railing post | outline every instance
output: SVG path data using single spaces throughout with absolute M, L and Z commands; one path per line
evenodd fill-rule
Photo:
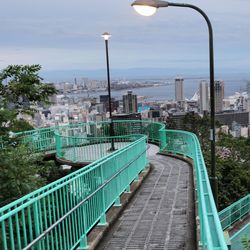
M 120 197 L 118 197 L 115 201 L 114 207 L 115 206 L 116 207 L 120 207 L 121 205 Z
M 84 234 L 81 239 L 80 244 L 80 246 L 76 249 L 79 250 L 84 250 L 88 249 L 87 237 L 86 234 Z
M 40 231 L 40 224 L 39 217 L 38 204 L 39 200 L 37 200 L 33 205 L 33 211 L 34 219 L 35 235 L 37 237 L 39 236 L 41 232 Z M 41 241 L 39 241 L 37 247 L 38 250 L 41 249 Z
M 127 187 L 125 192 L 127 193 L 131 193 L 130 183 Z
M 119 192 L 120 192 L 120 178 L 121 178 L 119 174 L 116 178 L 116 188 L 118 191 Z M 114 206 L 116 207 L 120 207 L 121 205 L 120 196 L 118 193 L 118 197 L 116 198 Z M 116 171 L 119 169 L 118 163 L 119 163 L 116 157 L 114 157 L 114 163 Z
M 77 142 L 77 138 L 75 137 L 73 137 L 73 162 L 76 162 L 77 160 L 76 150 Z
M 159 130 L 160 142 L 160 152 L 163 151 L 166 146 L 166 130 L 165 129 L 161 129 Z
M 56 147 L 56 154 L 58 158 L 61 158 L 62 156 L 62 149 L 61 138 L 60 133 L 58 127 L 55 131 Z
M 105 203 L 104 189 L 102 189 L 101 192 L 101 198 L 102 210 L 102 214 L 100 218 L 100 223 L 99 221 L 98 225 L 104 226 L 108 224 L 106 218 Z M 101 174 L 101 182 L 103 185 L 104 181 L 103 166 L 102 164 L 100 168 Z

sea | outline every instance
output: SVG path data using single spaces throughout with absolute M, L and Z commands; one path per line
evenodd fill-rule
M 135 94 L 138 96 L 143 96 L 145 101 L 160 101 L 175 100 L 175 87 L 173 82 L 166 81 L 165 84 L 161 79 L 161 84 L 155 86 L 149 87 L 136 88 L 119 90 L 111 90 L 111 96 L 116 99 L 122 99 L 122 95 L 126 94 L 128 90 L 132 90 L 134 95 Z M 224 92 L 226 97 L 233 95 L 237 92 L 246 92 L 246 85 L 249 80 L 245 79 L 229 79 L 224 81 Z M 184 79 L 184 94 L 185 98 L 190 99 L 193 97 L 196 92 L 198 92 L 201 79 Z M 101 95 L 105 95 L 109 93 L 106 91 L 89 91 L 81 94 L 77 94 L 78 96 L 82 96 L 97 97 Z M 151 81 L 157 82 L 157 80 L 153 80 Z

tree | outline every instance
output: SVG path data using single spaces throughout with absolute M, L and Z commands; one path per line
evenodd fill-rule
M 246 195 L 250 192 L 250 139 L 242 138 L 234 138 L 230 135 L 226 135 L 219 132 L 216 144 L 216 175 L 218 179 L 218 195 L 219 211 Z M 208 171 L 210 175 L 210 159 L 210 143 L 209 139 L 210 119 L 206 114 L 202 117 L 197 114 L 189 113 L 183 118 L 184 128 L 182 129 L 195 133 L 199 139 Z M 216 122 L 216 126 L 218 127 L 220 123 Z
M 228 206 L 249 193 L 250 193 L 250 150 L 249 139 L 243 138 L 233 138 L 232 136 L 223 134 L 219 134 L 219 139 L 217 145 L 217 156 L 216 160 L 219 192 L 219 208 L 222 209 Z
M 195 113 L 191 112 L 186 114 L 183 120 L 184 127 L 184 131 L 185 130 L 192 132 L 196 134 L 201 144 L 201 146 L 203 149 L 204 150 L 208 150 L 209 146 L 209 133 L 210 119 L 208 115 L 204 115 L 203 117 Z
M 39 168 L 36 163 L 37 155 L 31 154 L 28 148 L 23 145 L 16 147 L 7 147 L 1 150 L 0 153 L 1 162 L 0 165 L 0 207 L 44 185 L 46 181 L 39 175 Z
M 42 79 L 37 73 L 41 69 L 41 65 L 11 65 L 4 69 L 0 73 L 0 126 L 1 145 L 0 156 L 1 160 L 0 165 L 0 206 L 8 203 L 46 184 L 48 180 L 56 178 L 56 171 L 57 167 L 52 163 L 44 162 L 41 155 L 32 153 L 28 147 L 19 143 L 19 138 L 10 138 L 10 131 L 17 132 L 33 129 L 30 124 L 20 117 L 24 114 L 33 115 L 38 105 L 42 103 L 49 103 L 49 96 L 55 94 L 56 90 L 53 86 L 42 83 Z
M 49 103 L 49 96 L 50 96 L 56 93 L 56 89 L 51 85 L 42 83 L 42 78 L 38 74 L 39 70 L 41 69 L 41 65 L 11 65 L 3 69 L 0 73 L 0 122 L 1 124 L 0 135 L 3 135 L 11 131 L 21 130 L 24 131 L 28 127 L 28 123 L 24 120 L 21 119 L 23 114 L 33 115 L 36 110 L 35 107 L 41 103 Z M 22 125 L 25 128 L 22 130 Z

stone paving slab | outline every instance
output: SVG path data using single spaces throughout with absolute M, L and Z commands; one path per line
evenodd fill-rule
M 158 151 L 157 147 L 152 145 L 148 156 L 150 161 L 153 165 L 152 171 L 130 203 L 121 216 L 116 222 L 108 234 L 103 239 L 97 248 L 99 250 L 117 250 L 115 249 L 124 250 L 128 249 L 139 250 L 161 250 L 166 249 L 170 250 L 195 249 L 194 213 L 193 200 L 193 185 L 191 176 L 192 168 L 186 163 L 177 159 L 160 155 L 154 155 Z

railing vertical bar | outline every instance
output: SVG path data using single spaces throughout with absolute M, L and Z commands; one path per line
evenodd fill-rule
M 17 236 L 17 243 L 18 249 L 21 249 L 22 247 L 20 233 L 19 220 L 18 213 L 16 213 L 15 216 L 16 232 Z
M 2 236 L 3 250 L 7 250 L 8 249 L 7 244 L 6 230 L 5 221 L 3 221 L 1 222 L 2 232 Z
M 15 244 L 14 237 L 13 228 L 12 221 L 12 217 L 9 217 L 8 222 L 9 220 L 9 230 L 10 240 L 11 250 L 15 250 Z
M 29 229 L 30 241 L 34 240 L 33 239 L 33 228 L 31 216 L 31 208 L 29 205 L 28 210 L 28 221 Z
M 54 211 L 50 211 L 54 209 L 50 207 L 54 207 L 53 206 L 51 206 L 51 201 L 52 203 L 51 196 L 51 195 L 48 195 L 48 210 L 49 224 L 51 227 L 52 223 L 52 212 Z M 47 236 L 47 238 L 51 238 L 51 249 L 54 250 L 55 244 L 54 246 L 54 234 L 55 234 L 56 234 L 56 228 L 54 231 L 50 231 L 52 232 Z M 53 232 L 54 232 L 54 233 L 53 235 Z M 49 240 L 48 241 L 49 243 Z
M 22 222 L 22 226 L 23 236 L 24 246 L 26 246 L 28 244 L 27 239 L 27 235 L 26 224 L 25 215 L 25 211 L 24 208 L 21 212 Z
M 58 201 L 58 191 L 55 192 L 55 198 L 56 206 L 57 210 L 56 208 L 57 215 L 57 219 L 61 218 L 60 217 L 60 205 Z M 56 242 L 60 244 L 60 245 L 59 249 L 63 249 L 62 237 L 61 224 L 58 225 L 58 229 L 59 235 L 58 234 L 59 239 L 59 243 L 58 241 Z

